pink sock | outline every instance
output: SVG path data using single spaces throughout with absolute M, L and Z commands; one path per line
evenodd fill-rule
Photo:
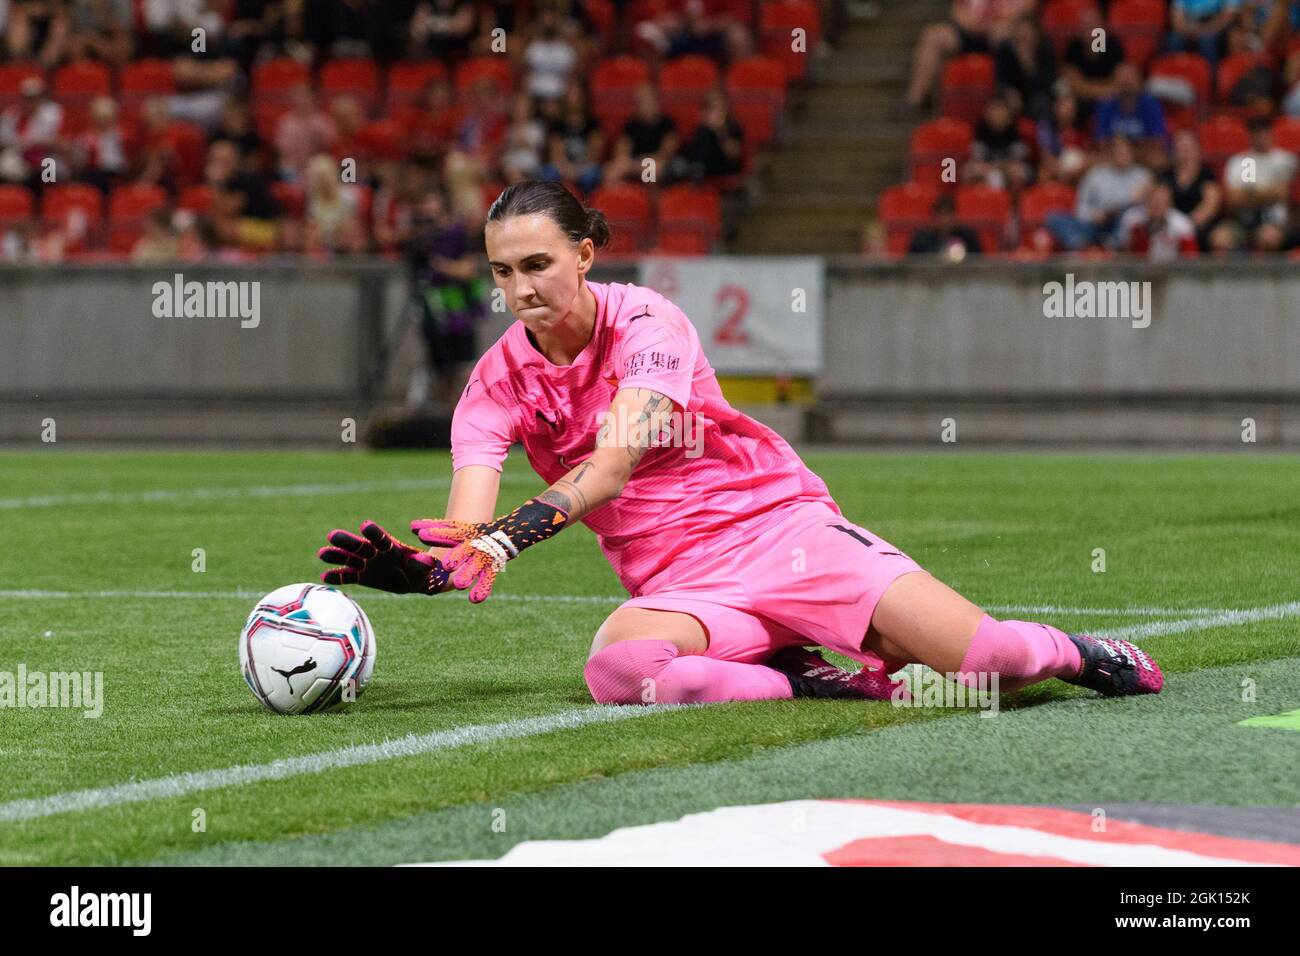
M 792 690 L 788 679 L 778 671 L 762 665 L 718 660 L 696 655 L 680 656 L 674 643 L 664 640 L 625 640 L 609 645 L 590 658 L 584 669 L 584 676 L 595 701 L 606 704 L 690 703 L 792 698 Z
M 1053 677 L 1074 677 L 1083 664 L 1078 650 L 1062 631 L 1044 624 L 1016 621 L 999 621 L 985 614 L 961 664 L 961 672 L 995 672 L 999 674 L 999 690 L 1010 691 Z

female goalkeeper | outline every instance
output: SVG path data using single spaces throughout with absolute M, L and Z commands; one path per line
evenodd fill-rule
M 484 601 L 505 564 L 580 520 L 590 528 L 630 596 L 598 628 L 584 672 L 592 696 L 601 703 L 704 702 L 801 697 L 888 699 L 896 688 L 887 675 L 914 661 L 973 685 L 979 673 L 996 673 L 1003 691 L 1055 677 L 1111 695 L 1156 693 L 1164 681 L 1158 665 L 1130 642 L 1069 635 L 1046 624 L 997 620 L 944 584 L 879 535 L 845 518 L 823 482 L 775 432 L 728 406 L 690 320 L 671 302 L 649 288 L 586 279 L 610 233 L 603 213 L 585 208 L 558 182 L 525 181 L 505 188 L 487 213 L 485 239 L 490 268 L 516 320 L 478 362 L 455 410 L 452 428 L 453 476 L 445 518 L 413 520 L 411 528 L 431 550 L 412 549 L 369 521 L 358 536 L 336 529 L 318 556 L 336 566 L 321 575 L 326 584 L 356 583 L 400 593 L 467 589 L 470 602 Z M 495 521 L 501 466 L 514 442 L 521 442 L 532 467 L 550 488 Z M 831 649 L 865 665 L 854 674 L 828 664 L 809 644 Z

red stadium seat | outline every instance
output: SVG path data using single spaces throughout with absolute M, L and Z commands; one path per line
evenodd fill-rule
M 379 93 L 379 71 L 374 61 L 367 59 L 340 59 L 327 61 L 320 67 L 319 88 L 322 98 L 328 102 L 343 96 L 352 96 L 360 101 L 363 113 L 370 115 L 378 105 Z
M 816 49 L 821 39 L 821 22 L 817 5 L 809 0 L 771 0 L 760 5 L 758 28 L 759 50 L 781 61 L 790 80 L 802 79 L 807 73 L 809 58 Z M 795 49 L 796 30 L 802 31 L 800 49 Z
M 98 237 L 103 216 L 103 199 L 99 190 L 91 186 L 78 183 L 51 185 L 43 195 L 41 206 L 41 219 L 48 226 L 56 227 L 65 231 L 69 236 L 68 251 L 78 251 L 94 244 Z
M 1226 104 L 1233 89 L 1246 73 L 1257 66 L 1266 65 L 1265 59 L 1257 54 L 1237 54 L 1223 59 L 1217 67 L 1215 82 L 1216 100 L 1221 105 Z
M 489 182 L 482 185 L 483 208 L 485 214 L 507 186 L 503 182 Z
M 304 216 L 306 200 L 305 192 L 302 186 L 298 184 L 279 181 L 271 183 L 270 189 L 272 196 L 280 205 L 285 216 L 292 219 L 298 219 Z
M 1165 103 L 1166 114 L 1174 128 L 1185 128 L 1188 124 L 1180 115 L 1186 114 L 1199 120 L 1203 115 L 1211 94 L 1211 72 L 1207 61 L 1197 54 L 1185 53 L 1174 53 L 1159 57 L 1150 66 L 1150 76 L 1181 79 L 1189 85 L 1196 95 L 1196 104 L 1193 108 L 1176 107 L 1172 104 Z
M 192 122 L 175 121 L 168 126 L 167 135 L 177 158 L 177 175 L 182 186 L 197 182 L 203 179 L 207 148 L 207 137 L 202 127 Z
M 1219 176 L 1227 160 L 1232 155 L 1250 148 L 1250 134 L 1241 120 L 1231 115 L 1219 114 L 1201 124 L 1198 131 L 1200 143 L 1205 163 Z
M 286 103 L 272 100 L 259 102 L 255 101 L 253 107 L 253 115 L 254 125 L 258 134 L 264 140 L 270 142 L 274 141 L 280 120 L 290 109 Z
M 930 223 L 932 219 L 932 208 L 939 192 L 934 186 L 920 183 L 906 183 L 888 188 L 881 193 L 878 202 L 878 216 L 886 231 L 886 243 L 889 252 L 896 255 L 906 254 L 914 232 Z
M 1075 189 L 1065 184 L 1048 182 L 1034 185 L 1025 190 L 1020 199 L 1019 211 L 1020 221 L 1020 229 L 1022 236 L 1044 226 L 1047 216 L 1053 212 L 1072 212 L 1075 202 Z
M 721 227 L 721 200 L 716 190 L 688 185 L 677 185 L 665 189 L 659 194 L 658 209 L 659 228 L 657 250 L 667 254 L 700 255 L 711 252 Z
M 909 164 L 912 181 L 952 188 L 956 183 L 943 182 L 944 160 L 954 160 L 956 169 L 969 157 L 973 135 L 971 126 L 959 120 L 943 118 L 920 125 L 913 131 L 910 149 Z
M 662 111 L 676 122 L 678 135 L 684 140 L 690 137 L 698 123 L 706 94 L 719 83 L 719 73 L 717 65 L 711 60 L 702 56 L 688 55 L 667 62 L 660 68 L 659 83 Z
M 755 56 L 739 60 L 727 70 L 725 82 L 733 113 L 746 133 L 746 138 L 761 146 L 771 141 L 777 129 L 785 104 L 785 70 L 779 61 L 771 57 Z
M 357 139 L 358 149 L 362 157 L 382 161 L 401 160 L 408 154 L 410 145 L 407 129 L 403 124 L 391 119 L 381 119 L 369 123 L 358 132 Z
M 119 97 L 124 111 L 131 112 L 138 110 L 145 100 L 154 96 L 165 96 L 174 93 L 176 89 L 173 65 L 170 61 L 159 59 L 145 59 L 125 65 L 119 75 Z
M 602 60 L 593 70 L 591 76 L 591 104 L 593 114 L 609 138 L 617 137 L 621 133 L 624 123 L 635 113 L 635 101 L 637 88 L 650 80 L 650 70 L 643 60 L 628 56 L 619 56 Z
M 254 65 L 252 70 L 251 85 L 254 102 L 259 106 L 270 103 L 287 104 L 290 92 L 297 86 L 311 83 L 311 76 L 308 68 L 296 60 L 289 57 L 280 57 Z
M 109 202 L 109 221 L 108 246 L 111 251 L 119 253 L 129 253 L 143 233 L 146 220 L 154 210 L 166 208 L 168 201 L 166 192 L 155 184 L 137 183 L 121 186 L 113 190 Z
M 618 22 L 618 14 L 611 0 L 583 0 L 582 7 L 587 17 L 591 22 L 600 39 L 600 47 L 607 50 L 613 48 Z
M 422 102 L 425 90 L 435 80 L 446 78 L 448 74 L 445 66 L 441 61 L 424 61 L 396 62 L 389 70 L 387 76 L 387 109 L 390 113 L 400 108 L 415 106 Z
M 644 187 L 630 184 L 616 184 L 600 187 L 593 192 L 589 206 L 603 210 L 611 227 L 611 241 L 607 249 L 612 255 L 635 255 L 646 248 L 651 231 L 651 205 Z
M 25 187 L 14 185 L 0 185 L 0 230 L 11 228 L 17 224 L 31 219 L 35 210 L 35 202 L 33 196 Z
M 1144 69 L 1158 51 L 1166 23 L 1166 3 L 1162 0 L 1115 0 L 1111 7 L 1108 19 L 1109 28 L 1121 40 L 1126 58 Z
M 494 84 L 500 97 L 508 97 L 514 88 L 514 73 L 509 61 L 503 57 L 489 54 L 471 57 L 463 61 L 456 69 L 454 75 L 454 85 L 458 93 L 466 92 L 481 79 L 487 79 Z
M 197 184 L 186 188 L 180 192 L 176 204 L 178 208 L 192 211 L 201 214 L 207 213 L 211 209 L 215 196 L 213 190 L 207 184 Z
M 1077 32 L 1085 13 L 1089 11 L 1098 13 L 1098 4 L 1092 0 L 1051 0 L 1042 11 L 1039 21 L 1044 33 L 1050 40 L 1057 57 L 1063 57 L 1070 38 Z
M 1275 120 L 1273 127 L 1274 146 L 1295 153 L 1300 154 L 1300 118 L 1283 116 Z M 1296 179 L 1300 183 L 1300 176 Z
M 59 68 L 54 74 L 52 82 L 52 95 L 60 104 L 72 109 L 84 109 L 95 97 L 111 95 L 112 89 L 112 75 L 107 66 L 95 61 L 76 61 Z
M 962 120 L 973 125 L 979 122 L 986 103 L 994 94 L 996 89 L 995 68 L 993 57 L 983 54 L 970 54 L 952 58 L 944 66 L 941 77 L 939 96 L 939 109 L 942 116 Z
M 706 15 L 716 17 L 724 17 L 736 23 L 752 29 L 754 20 L 754 5 L 748 0 L 704 0 L 704 8 Z
M 1008 192 L 983 185 L 962 186 L 957 190 L 955 199 L 956 215 L 959 222 L 978 233 L 985 253 L 1000 251 L 1009 227 L 1011 212 L 1011 200 Z
M 44 71 L 31 63 L 12 63 L 0 65 L 0 112 L 19 103 L 22 99 L 21 88 L 23 82 L 30 77 L 44 78 Z

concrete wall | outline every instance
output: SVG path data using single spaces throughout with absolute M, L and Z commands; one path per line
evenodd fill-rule
M 869 265 L 835 258 L 827 262 L 826 366 L 817 388 L 823 401 L 810 418 L 813 439 L 908 442 L 933 440 L 938 417 L 960 411 L 966 416 L 964 439 L 1005 442 L 1194 442 L 1208 435 L 1239 439 L 1241 417 L 1255 416 L 1263 439 L 1300 445 L 1300 270 L 1294 263 L 1189 263 L 1166 269 L 1141 265 L 1010 265 L 1006 263 Z M 60 440 L 337 443 L 340 417 L 366 418 L 376 407 L 402 401 L 411 372 L 425 359 L 416 327 L 404 323 L 405 275 L 390 263 L 336 265 L 268 265 L 255 268 L 181 268 L 186 281 L 259 281 L 261 317 L 258 328 L 241 328 L 238 318 L 156 318 L 153 283 L 171 280 L 174 268 L 77 266 L 55 270 L 0 266 L 0 441 L 38 442 L 41 418 L 59 415 Z M 1044 283 L 1064 281 L 1068 271 L 1079 281 L 1151 282 L 1151 325 L 1134 329 L 1132 318 L 1052 318 L 1044 314 Z M 495 340 L 513 317 L 493 313 L 479 336 L 483 348 Z M 593 277 L 601 281 L 632 281 L 635 269 L 598 267 Z M 382 342 L 390 343 L 387 375 L 376 373 Z M 781 431 L 791 434 L 787 408 Z

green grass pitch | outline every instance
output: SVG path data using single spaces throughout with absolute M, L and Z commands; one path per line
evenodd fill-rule
M 592 635 L 622 593 L 589 531 L 574 528 L 511 564 L 488 603 L 472 608 L 462 595 L 396 598 L 352 588 L 377 630 L 378 657 L 374 683 L 350 709 L 302 718 L 273 716 L 251 697 L 238 672 L 236 636 L 255 598 L 283 584 L 316 579 L 325 532 L 370 518 L 401 532 L 410 518 L 442 514 L 449 477 L 448 455 L 266 452 L 69 452 L 54 449 L 0 455 L 0 671 L 98 671 L 104 674 L 104 711 L 96 720 L 69 709 L 0 708 L 0 864 L 380 863 L 499 856 L 521 839 L 588 836 L 722 805 L 816 796 L 1072 804 L 1143 801 L 1300 806 L 1296 730 L 1239 723 L 1300 707 L 1300 458 L 1272 455 L 1017 454 L 817 452 L 806 455 L 849 517 L 903 547 L 930 571 L 1000 617 L 1048 621 L 1071 631 L 1131 632 L 1164 666 L 1167 689 L 1157 697 L 1106 700 L 1054 681 L 1010 697 L 993 721 L 965 711 L 813 700 L 701 706 L 451 745 L 392 759 L 125 800 L 133 785 L 184 774 L 247 767 L 472 726 L 491 727 L 594 708 L 580 674 Z M 506 467 L 500 512 L 541 489 L 518 452 Z M 206 570 L 194 571 L 195 549 L 203 549 Z M 1096 549 L 1104 549 L 1105 572 L 1094 571 Z M 91 805 L 65 795 L 98 792 Z

